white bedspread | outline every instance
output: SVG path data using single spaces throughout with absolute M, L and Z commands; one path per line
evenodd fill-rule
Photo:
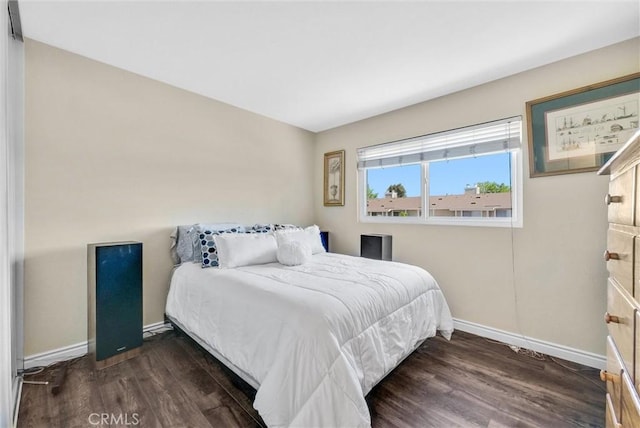
M 312 256 L 311 263 L 290 267 L 275 263 L 231 269 L 201 268 L 198 264 L 186 263 L 176 269 L 172 278 L 166 309 L 168 314 L 259 383 L 254 406 L 268 426 L 333 427 L 371 426 L 370 416 L 364 397 L 372 387 L 425 339 L 435 335 L 437 330 L 448 339 L 453 331 L 452 319 L 445 299 L 433 277 L 423 269 L 410 265 L 325 253 Z

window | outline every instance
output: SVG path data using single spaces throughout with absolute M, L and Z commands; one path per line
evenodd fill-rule
M 522 226 L 522 167 L 521 144 L 521 117 L 516 117 L 434 134 L 358 149 L 360 220 L 366 222 L 396 222 L 485 226 Z

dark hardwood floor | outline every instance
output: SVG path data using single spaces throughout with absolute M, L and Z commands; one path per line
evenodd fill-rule
M 604 426 L 604 385 L 600 382 L 597 370 L 545 356 L 543 360 L 511 351 L 507 346 L 463 332 L 456 332 L 450 342 L 440 337 L 429 339 L 367 395 L 373 427 L 599 427 Z M 166 332 L 144 341 L 143 355 L 95 373 L 90 370 L 87 357 L 67 363 L 67 375 L 59 394 L 53 396 L 50 386 L 24 384 L 17 427 L 84 427 L 101 426 L 184 427 L 255 427 L 264 425 L 251 403 L 256 392 L 189 339 L 174 332 Z M 27 380 L 52 380 L 62 366 L 57 364 L 39 374 L 26 376 Z

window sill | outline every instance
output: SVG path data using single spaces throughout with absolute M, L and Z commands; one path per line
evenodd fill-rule
M 415 217 L 359 217 L 359 223 L 378 224 L 407 224 L 416 225 L 439 226 L 453 226 L 476 227 L 518 228 L 522 228 L 523 224 L 522 219 L 509 218 L 489 219 L 465 218 L 431 218 L 427 219 Z

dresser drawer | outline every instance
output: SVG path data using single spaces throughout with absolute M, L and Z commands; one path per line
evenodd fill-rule
M 635 236 L 634 241 L 634 257 L 633 289 L 631 293 L 636 301 L 636 302 L 640 302 L 640 283 L 636 284 L 640 279 L 640 236 Z
M 634 321 L 635 315 L 633 306 L 620 289 L 611 279 L 609 279 L 607 293 L 607 312 L 604 317 L 607 323 L 609 334 L 613 340 L 625 366 L 629 370 L 633 370 L 634 359 Z
M 606 428 L 622 428 L 618 421 L 617 417 L 615 416 L 612 401 L 610 394 L 606 394 Z
M 635 167 L 612 179 L 609 186 L 609 192 L 607 196 L 606 201 L 608 208 L 608 222 L 627 225 L 634 225 L 635 195 Z
M 607 235 L 607 248 L 604 255 L 610 276 L 614 278 L 618 284 L 628 291 L 630 295 L 633 295 L 634 275 L 635 268 L 634 261 L 634 247 L 635 235 L 610 228 Z
M 613 414 L 616 420 L 620 420 L 621 414 L 621 384 L 623 365 L 621 358 L 611 336 L 607 336 L 607 364 L 606 371 L 600 376 L 606 383 L 607 394 L 611 397 Z
M 640 311 L 636 309 L 635 314 L 635 362 L 633 370 L 633 378 L 635 385 L 636 389 L 640 394 Z
M 622 414 L 619 420 L 623 427 L 640 427 L 640 399 L 631 379 L 626 373 L 623 373 L 622 382 Z

